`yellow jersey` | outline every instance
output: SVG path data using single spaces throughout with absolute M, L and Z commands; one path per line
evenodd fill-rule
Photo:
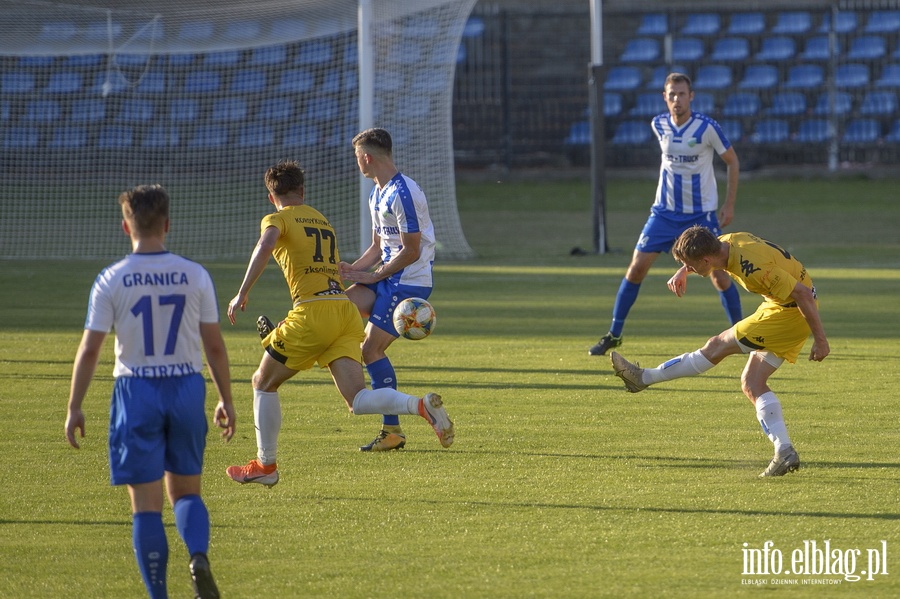
M 786 307 L 796 306 L 790 296 L 798 282 L 811 289 L 815 297 L 815 289 L 811 279 L 803 265 L 788 252 L 777 245 L 746 232 L 721 235 L 718 240 L 730 244 L 730 249 L 726 272 L 739 284 L 749 292 L 761 295 L 768 301 Z

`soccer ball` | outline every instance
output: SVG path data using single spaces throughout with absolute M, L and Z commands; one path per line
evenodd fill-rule
M 396 307 L 393 313 L 393 323 L 398 334 L 407 339 L 414 340 L 424 339 L 433 331 L 436 321 L 435 312 L 431 304 L 424 299 L 415 297 L 403 300 Z

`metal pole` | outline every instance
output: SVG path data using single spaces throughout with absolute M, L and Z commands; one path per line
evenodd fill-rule
M 358 13 L 358 58 L 359 130 L 361 131 L 374 126 L 374 40 L 372 31 L 373 15 L 372 0 L 359 0 Z M 360 217 L 359 256 L 371 245 L 372 237 L 372 224 L 368 206 L 368 198 L 374 183 L 360 173 L 359 196 L 359 211 Z
M 608 252 L 606 235 L 605 154 L 605 132 L 604 93 L 603 86 L 606 74 L 602 56 L 602 0 L 591 0 L 591 63 L 589 67 L 589 83 L 591 138 L 591 168 L 593 219 L 593 253 L 604 254 Z

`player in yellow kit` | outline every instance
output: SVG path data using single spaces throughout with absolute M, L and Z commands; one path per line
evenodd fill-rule
M 229 477 L 240 483 L 258 483 L 271 487 L 280 480 L 276 462 L 277 440 L 282 421 L 278 387 L 298 372 L 318 365 L 329 369 L 339 391 L 354 414 L 418 414 L 430 423 L 443 447 L 450 447 L 454 438 L 454 427 L 442 405 L 441 397 L 433 392 L 419 398 L 388 388 L 366 389 L 363 375 L 361 345 L 365 335 L 358 310 L 346 295 L 339 274 L 340 257 L 334 228 L 320 212 L 305 204 L 305 174 L 296 162 L 284 161 L 268 169 L 264 178 L 270 201 L 278 210 L 262 219 L 260 237 L 252 255 L 241 288 L 228 305 L 227 314 L 233 325 L 237 311 L 245 311 L 250 291 L 272 256 L 281 267 L 291 293 L 293 308 L 277 327 L 259 327 L 266 331 L 262 343 L 265 350 L 259 367 L 252 377 L 258 457 L 245 466 L 231 466 L 226 471 Z
M 705 277 L 715 270 L 723 270 L 748 291 L 762 295 L 764 300 L 755 313 L 708 341 L 701 349 L 674 358 L 655 368 L 642 369 L 613 351 L 611 359 L 616 375 L 622 378 L 628 391 L 639 392 L 653 384 L 706 372 L 731 354 L 750 353 L 741 377 L 742 390 L 754 405 L 763 430 L 774 444 L 775 456 L 760 477 L 779 476 L 800 469 L 800 461 L 787 433 L 779 400 L 767 383 L 769 377 L 786 360 L 794 364 L 810 332 L 814 336 L 809 360 L 822 361 L 830 354 L 830 348 L 819 316 L 816 292 L 809 274 L 800 262 L 781 247 L 748 233 L 734 233 L 717 237 L 705 227 L 693 226 L 683 233 L 672 248 L 673 256 L 683 265 L 668 282 L 669 289 L 679 297 L 685 293 L 687 275 L 693 272 Z

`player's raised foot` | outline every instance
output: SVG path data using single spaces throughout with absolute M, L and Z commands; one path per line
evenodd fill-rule
M 384 429 L 382 429 L 373 441 L 368 444 L 359 447 L 359 450 L 364 452 L 375 451 L 386 451 L 402 449 L 405 445 L 406 437 L 401 433 L 390 432 Z
M 443 407 L 441 396 L 435 393 L 429 393 L 419 400 L 418 409 L 419 414 L 428 421 L 434 430 L 442 446 L 446 448 L 450 447 L 453 443 L 455 434 L 453 422 L 449 418 L 446 411 Z
M 598 342 L 588 350 L 588 355 L 595 356 L 605 355 L 608 350 L 621 346 L 622 342 L 622 336 L 615 337 L 610 333 L 605 334 Z
M 195 599 L 219 599 L 220 595 L 212 575 L 208 559 L 206 555 L 202 553 L 196 553 L 191 558 L 189 566 L 194 592 Z
M 270 488 L 279 482 L 279 475 L 276 464 L 266 465 L 261 464 L 258 460 L 254 459 L 244 466 L 231 466 L 226 469 L 226 474 L 233 480 L 241 484 L 254 483 L 265 485 Z
M 792 446 L 787 451 L 781 455 L 776 454 L 768 466 L 758 477 L 761 478 L 780 476 L 799 470 L 801 465 L 799 456 Z
M 261 339 L 265 339 L 276 327 L 268 317 L 264 315 L 259 315 L 257 322 L 257 329 Z
M 623 380 L 627 391 L 632 393 L 636 393 L 645 389 L 649 386 L 643 383 L 642 379 L 643 369 L 636 364 L 632 364 L 615 351 L 610 354 L 611 362 L 616 375 Z

